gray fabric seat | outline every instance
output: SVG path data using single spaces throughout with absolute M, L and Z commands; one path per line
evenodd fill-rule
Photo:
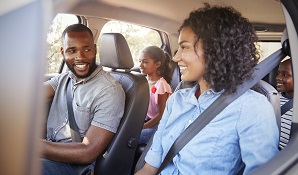
M 131 174 L 134 156 L 147 111 L 149 100 L 149 87 L 146 78 L 140 73 L 129 70 L 133 67 L 133 60 L 127 43 L 124 37 L 118 33 L 106 33 L 101 36 L 100 43 L 99 56 L 101 61 L 100 65 L 112 69 L 108 72 L 120 82 L 125 92 L 126 98 L 124 115 L 119 126 L 118 130 L 104 155 L 100 155 L 97 159 L 94 172 L 101 175 L 120 175 Z

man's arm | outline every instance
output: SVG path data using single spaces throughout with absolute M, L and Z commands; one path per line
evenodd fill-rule
M 137 175 L 155 175 L 157 173 L 158 169 L 152 166 L 147 163 L 145 163 L 145 165 L 136 173 L 134 174 Z
M 113 137 L 114 133 L 109 131 L 102 128 L 91 125 L 81 143 L 79 142 L 62 143 L 60 142 L 51 142 L 43 140 L 41 147 L 41 156 L 48 159 L 60 162 L 64 162 L 76 164 L 89 164 L 96 160 L 98 156 L 106 147 Z
M 45 82 L 44 81 L 44 85 L 46 93 L 46 101 L 47 103 L 51 102 L 54 96 L 55 92 L 51 85 L 49 83 Z

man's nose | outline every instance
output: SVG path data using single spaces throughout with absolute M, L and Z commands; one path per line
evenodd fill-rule
M 82 60 L 80 59 L 85 59 L 85 56 L 84 51 L 78 51 L 76 57 L 76 59 L 80 60 L 78 59 Z

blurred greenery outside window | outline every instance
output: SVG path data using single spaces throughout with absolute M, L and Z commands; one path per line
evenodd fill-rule
M 66 27 L 72 24 L 78 23 L 79 22 L 77 16 L 73 15 L 65 14 L 57 14 L 55 18 L 53 19 L 52 24 L 49 28 L 49 30 L 47 36 L 48 49 L 47 60 L 46 73 L 58 73 L 59 70 L 62 62 L 62 56 L 60 52 L 60 49 L 62 45 L 62 38 L 61 40 L 62 33 Z

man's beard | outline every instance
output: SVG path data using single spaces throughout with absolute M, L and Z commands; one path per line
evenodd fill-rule
M 88 74 L 82 75 L 77 74 L 75 70 L 74 71 L 74 66 L 70 64 L 66 61 L 65 62 L 70 71 L 78 78 L 85 78 L 89 76 L 93 73 L 97 66 L 96 63 L 95 58 L 94 56 L 93 62 L 90 62 L 89 69 L 87 73 Z

